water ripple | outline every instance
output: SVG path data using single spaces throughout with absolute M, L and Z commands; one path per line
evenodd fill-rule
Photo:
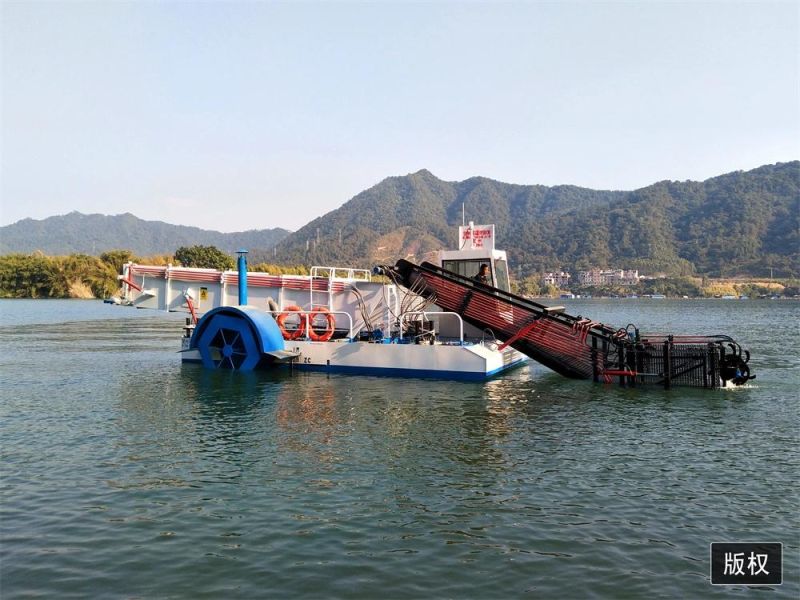
M 730 394 L 688 390 L 629 390 L 565 380 L 537 366 L 485 384 L 304 375 L 216 373 L 180 366 L 174 351 L 182 322 L 173 315 L 153 319 L 120 308 L 45 304 L 70 316 L 59 323 L 32 308 L 21 323 L 1 321 L 0 337 L 8 350 L 0 360 L 0 460 L 0 524 L 3 597 L 139 597 L 419 598 L 424 597 L 709 597 L 754 591 L 713 588 L 708 583 L 708 544 L 713 541 L 763 540 L 784 542 L 785 584 L 766 591 L 774 597 L 797 597 L 799 576 L 797 498 L 798 356 L 777 352 L 779 324 L 798 316 L 796 305 L 780 302 L 775 315 L 754 302 L 750 314 L 736 315 L 758 361 L 758 384 Z M 699 303 L 704 312 L 693 317 L 727 332 L 728 310 Z M 598 302 L 581 311 L 614 323 L 626 320 L 619 308 Z M 661 312 L 637 311 L 654 326 L 675 319 L 676 303 L 665 303 Z

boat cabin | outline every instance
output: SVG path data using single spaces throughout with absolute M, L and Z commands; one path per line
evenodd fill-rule
M 441 250 L 438 254 L 438 266 L 465 277 L 472 278 L 478 274 L 482 264 L 489 265 L 489 284 L 504 291 L 510 291 L 510 285 L 506 251 L 494 249 L 495 237 L 494 225 L 477 225 L 469 221 L 469 225 L 459 227 L 459 237 L 458 250 Z

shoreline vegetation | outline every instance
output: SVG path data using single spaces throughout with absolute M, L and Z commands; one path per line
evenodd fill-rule
M 181 247 L 172 255 L 160 255 L 140 257 L 127 250 L 114 250 L 95 256 L 83 254 L 74 254 L 63 256 L 47 256 L 40 252 L 29 254 L 16 253 L 0 256 L 0 299 L 104 299 L 120 293 L 119 276 L 125 263 L 135 262 L 140 264 L 214 268 L 222 270 L 235 268 L 233 258 L 212 246 Z M 275 274 L 307 275 L 309 271 L 304 267 L 290 267 L 261 263 L 249 266 L 250 271 L 265 271 Z
M 800 296 L 800 280 L 791 278 L 775 279 L 751 277 L 717 278 L 694 276 L 663 276 L 655 278 L 648 278 L 635 285 L 581 286 L 572 286 L 568 289 L 560 289 L 551 285 L 543 285 L 532 278 L 523 279 L 517 286 L 517 292 L 524 296 L 544 298 L 560 298 L 565 295 L 586 298 L 620 298 L 643 297 L 692 298 L 753 298 L 796 297 Z
M 11 254 L 0 256 L 0 299 L 18 298 L 39 299 L 48 298 L 105 299 L 120 292 L 119 276 L 126 261 L 145 264 L 234 269 L 233 258 L 212 246 L 180 247 L 174 254 L 138 257 L 128 250 L 113 250 L 97 256 L 74 254 L 63 256 L 47 256 L 40 252 L 29 254 Z M 566 294 L 582 297 L 611 298 L 662 296 L 670 298 L 753 298 L 800 297 L 800 280 L 738 277 L 725 279 L 687 276 L 649 279 L 632 286 L 571 287 L 568 291 L 542 285 L 538 276 L 530 276 L 513 283 L 515 293 L 534 298 L 559 298 Z M 308 275 L 308 268 L 301 266 L 290 267 L 266 263 L 257 263 L 249 266 L 250 271 L 277 274 Z

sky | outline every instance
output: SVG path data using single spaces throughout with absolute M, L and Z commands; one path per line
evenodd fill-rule
M 295 230 L 387 177 L 427 169 L 443 180 L 458 181 L 478 175 L 516 184 L 571 184 L 600 189 L 634 189 L 662 180 L 702 180 L 727 172 L 800 158 L 800 3 L 796 2 L 402 2 L 2 2 L 0 17 L 0 225 L 72 212 L 118 214 L 224 231 L 282 227 Z

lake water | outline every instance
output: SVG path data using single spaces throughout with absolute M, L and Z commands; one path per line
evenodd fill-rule
M 0 513 L 0 595 L 4 599 L 24 597 L 195 598 L 647 598 L 756 597 L 793 598 L 800 596 L 800 528 L 798 490 L 800 354 L 797 346 L 800 305 L 797 301 L 567 300 L 568 310 L 620 327 L 632 321 L 648 332 L 729 333 L 752 351 L 755 382 L 733 391 L 634 389 L 567 380 L 535 365 L 483 384 L 307 374 L 209 372 L 195 366 L 181 366 L 177 352 L 183 317 L 83 301 L 0 301 L 0 439 L 2 458 Z M 783 542 L 785 584 L 768 588 L 712 587 L 709 582 L 709 542 Z

